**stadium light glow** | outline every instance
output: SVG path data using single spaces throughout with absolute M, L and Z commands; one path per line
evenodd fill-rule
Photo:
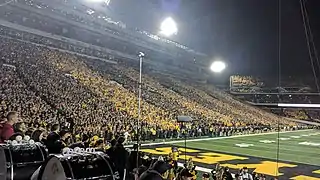
M 211 64 L 210 68 L 212 72 L 219 73 L 223 71 L 226 67 L 226 64 L 224 62 L 220 61 L 215 61 Z
M 160 33 L 166 36 L 170 36 L 176 34 L 177 34 L 178 30 L 176 23 L 171 17 L 169 17 L 165 19 L 161 24 L 160 29 Z

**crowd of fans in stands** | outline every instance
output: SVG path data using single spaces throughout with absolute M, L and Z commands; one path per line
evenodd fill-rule
M 3 91 L 1 99 L 1 108 L 3 113 L 14 110 L 19 112 L 29 125 L 59 123 L 70 128 L 74 133 L 83 132 L 90 134 L 109 134 L 109 139 L 117 132 L 122 133 L 127 132 L 134 138 L 135 122 L 137 118 L 137 101 L 136 97 L 138 73 L 132 69 L 119 66 L 113 66 L 94 64 L 94 61 L 83 61 L 74 55 L 23 42 L 3 38 L 1 45 L 3 50 L 1 56 L 1 64 L 9 64 L 13 67 L 1 65 L 2 87 Z M 243 129 L 256 129 L 260 123 L 269 127 L 271 123 L 266 117 L 280 118 L 251 107 L 246 113 L 241 106 L 237 109 L 228 104 L 192 87 L 170 79 L 162 82 L 144 76 L 145 82 L 143 86 L 142 121 L 142 130 L 146 137 L 152 132 L 160 137 L 167 138 L 178 137 L 181 128 L 174 121 L 177 115 L 187 114 L 198 120 L 188 127 L 191 136 L 207 135 L 210 129 L 218 129 L 214 132 L 227 131 L 237 132 Z M 170 87 L 171 91 L 161 84 L 165 84 Z M 228 99 L 232 103 L 239 103 L 234 100 Z
M 277 123 L 281 123 L 280 127 L 299 128 L 299 126 L 282 118 L 244 104 L 221 92 L 209 86 L 197 87 L 167 77 L 143 75 L 143 85 L 141 121 L 139 128 L 137 126 L 138 111 L 137 110 L 138 72 L 134 69 L 128 67 L 124 64 L 112 65 L 71 54 L 63 51 L 28 43 L 28 37 L 24 35 L 24 42 L 5 37 L 0 37 L 0 113 L 2 130 L 1 135 L 1 142 L 14 137 L 19 134 L 31 136 L 34 140 L 44 142 L 52 153 L 60 151 L 61 147 L 80 144 L 86 147 L 93 147 L 104 150 L 115 145 L 113 140 L 125 136 L 117 145 L 136 140 L 139 133 L 141 140 L 148 140 L 178 138 L 185 136 L 191 137 L 212 136 L 230 136 L 235 134 L 256 133 L 275 130 Z M 196 121 L 182 125 L 176 122 L 177 115 L 189 115 Z M 60 143 L 56 150 L 58 138 Z M 41 39 L 48 42 L 49 40 Z
M 296 129 L 302 126 L 275 115 L 242 103 L 208 85 L 188 84 L 172 78 L 153 74 L 145 72 L 143 76 L 141 116 L 139 125 L 137 124 L 138 114 L 138 101 L 137 97 L 139 77 L 138 71 L 126 63 L 119 60 L 117 65 L 108 64 L 102 61 L 92 60 L 88 55 L 103 59 L 114 59 L 112 55 L 108 53 L 102 48 L 96 48 L 75 43 L 67 43 L 65 39 L 44 37 L 38 34 L 15 30 L 4 26 L 0 26 L 0 131 L 0 143 L 20 135 L 28 135 L 36 141 L 45 144 L 50 153 L 59 153 L 63 147 L 93 147 L 107 153 L 121 174 L 126 165 L 127 153 L 122 145 L 135 141 L 139 137 L 142 141 L 149 140 L 207 136 L 214 137 L 241 134 L 257 133 L 276 130 L 279 122 L 281 129 Z M 136 55 L 135 46 L 128 47 L 109 38 L 100 38 L 100 35 L 82 36 L 81 31 L 73 31 L 74 27 L 65 29 L 35 16 L 29 19 L 30 12 L 19 9 L 19 14 L 10 9 L 0 9 L 1 15 L 8 21 L 39 29 L 55 34 L 69 37 L 78 35 L 80 40 L 100 46 L 110 45 L 113 50 L 129 52 Z M 66 7 L 73 8 L 72 12 L 66 11 L 59 6 L 53 7 L 47 4 L 27 0 L 18 2 L 37 9 L 45 9 L 51 13 L 61 14 L 68 20 L 101 30 L 121 37 L 125 37 L 134 41 L 139 40 L 140 36 L 132 36 L 128 33 L 121 34 L 121 31 L 111 31 L 110 24 L 105 26 L 102 22 L 107 22 L 121 28 L 126 29 L 125 25 L 114 22 L 106 17 L 99 20 L 99 13 L 79 15 L 80 9 L 76 9 L 69 1 L 62 2 Z M 140 179 L 163 178 L 169 175 L 170 166 L 161 159 L 134 170 Z M 210 176 L 216 179 L 232 179 L 231 174 L 227 168 L 218 168 L 210 175 L 206 173 L 202 175 L 202 179 L 207 180 Z M 187 168 L 174 171 L 174 176 L 179 180 L 192 179 L 195 175 Z M 264 179 L 263 176 L 249 174 L 246 167 L 236 174 L 236 179 Z M 234 76 L 235 84 L 244 83 L 250 86 L 257 85 L 257 81 L 250 77 Z M 183 124 L 177 123 L 175 118 L 180 115 L 187 115 L 193 118 L 194 122 Z M 190 51 L 187 47 L 175 43 L 174 46 Z M 286 115 L 291 116 L 297 115 L 288 111 Z M 305 118 L 303 113 L 299 112 L 300 119 Z M 146 34 L 154 39 L 159 40 L 157 37 Z M 161 47 L 164 52 L 170 49 Z M 89 18 L 95 17 L 94 21 Z
M 266 94 L 251 94 L 243 95 L 242 98 L 243 100 L 248 101 L 255 104 L 268 104 L 275 105 L 278 103 L 300 104 L 318 104 L 320 101 L 319 95 L 317 94 L 312 95 L 298 94 L 291 94 L 287 93 L 285 94 L 281 94 L 280 95 L 278 91 L 269 94 L 264 92 Z M 316 108 L 285 108 L 279 109 L 278 107 L 279 110 L 272 112 L 276 112 L 276 114 L 287 117 L 301 120 L 305 120 L 318 121 L 319 123 L 320 117 L 320 110 Z
M 262 87 L 263 85 L 263 83 L 258 79 L 251 76 L 246 76 L 234 75 L 230 77 L 231 83 L 232 86 L 241 87 L 251 87 L 255 86 L 258 87 Z
M 237 95 L 237 93 L 241 93 L 240 98 L 244 100 L 257 105 L 262 104 L 270 104 L 270 106 L 274 106 L 279 103 L 300 104 L 318 104 L 320 101 L 320 97 L 318 93 L 309 93 L 312 92 L 310 88 L 296 88 L 292 87 L 284 88 L 262 88 L 258 84 L 256 80 L 250 76 L 233 76 L 231 77 L 233 87 L 231 87 L 230 91 Z M 285 108 L 274 110 L 276 108 L 272 108 L 271 112 L 285 117 L 297 119 L 302 120 L 306 120 L 318 122 L 320 121 L 320 113 L 319 109 L 293 108 Z

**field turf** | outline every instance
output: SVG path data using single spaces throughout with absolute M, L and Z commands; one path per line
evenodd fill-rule
M 172 146 L 178 146 L 181 153 L 179 162 L 183 163 L 185 158 L 192 158 L 200 171 L 210 172 L 213 167 L 218 163 L 222 166 L 228 166 L 235 174 L 240 169 L 246 166 L 252 171 L 281 179 L 312 180 L 320 180 L 320 130 L 301 130 L 303 131 L 281 132 L 278 138 L 278 133 L 256 134 L 246 135 L 242 136 L 224 137 L 200 139 L 191 140 L 187 141 L 187 149 L 185 150 L 183 141 L 177 141 L 152 144 L 143 147 L 143 151 L 157 155 L 167 155 L 170 151 Z

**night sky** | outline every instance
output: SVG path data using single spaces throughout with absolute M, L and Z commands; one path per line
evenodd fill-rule
M 113 0 L 110 5 L 113 15 L 129 25 L 138 27 L 155 33 L 158 31 L 160 22 L 166 17 L 170 15 L 178 22 L 179 34 L 171 38 L 182 43 L 207 54 L 211 57 L 221 57 L 228 62 L 228 70 L 225 74 L 242 74 L 259 76 L 263 77 L 278 76 L 278 9 L 279 5 L 278 0 L 133 0 Z M 309 77 L 313 77 L 305 37 L 303 24 L 299 0 L 281 0 L 282 29 L 281 33 L 282 37 L 281 76 L 285 77 L 290 76 Z M 315 40 L 315 44 L 319 50 L 320 44 L 320 20 L 316 19 L 320 16 L 320 0 L 306 0 L 310 23 Z M 320 75 L 319 71 L 316 72 Z

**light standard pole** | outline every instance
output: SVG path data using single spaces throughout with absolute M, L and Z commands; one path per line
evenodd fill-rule
M 139 160 L 140 138 L 139 127 L 140 129 L 141 112 L 141 99 L 142 83 L 142 65 L 144 56 L 145 56 L 143 52 L 139 52 L 139 68 L 139 79 L 138 96 L 138 112 L 137 127 L 137 131 L 136 129 L 137 135 L 137 164 L 137 168 L 139 168 Z

